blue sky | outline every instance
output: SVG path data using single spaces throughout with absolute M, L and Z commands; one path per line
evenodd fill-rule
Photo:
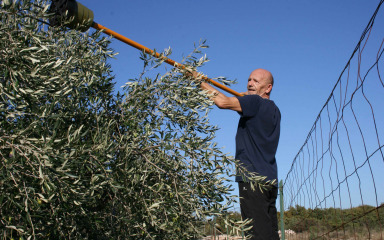
M 238 84 L 230 88 L 240 92 L 245 91 L 248 77 L 252 69 L 265 68 L 273 73 L 276 82 L 270 98 L 278 105 L 282 114 L 281 135 L 277 158 L 279 169 L 279 178 L 284 179 L 291 166 L 293 159 L 306 138 L 319 112 L 329 95 L 380 0 L 325 0 L 321 1 L 307 0 L 243 0 L 239 1 L 219 0 L 194 1 L 180 0 L 143 0 L 139 1 L 119 0 L 108 1 L 94 0 L 79 0 L 82 4 L 93 10 L 95 15 L 94 21 L 152 49 L 162 50 L 169 47 L 173 49 L 172 60 L 179 61 L 193 50 L 193 44 L 204 38 L 210 47 L 205 51 L 210 61 L 200 71 L 212 78 L 220 76 L 238 80 Z M 139 51 L 114 39 L 111 47 L 120 53 L 111 63 L 117 82 L 116 87 L 120 87 L 129 79 L 137 77 L 143 67 L 139 57 Z M 234 156 L 236 130 L 238 119 L 237 113 L 226 110 L 214 109 L 210 115 L 211 122 L 221 128 L 217 134 L 217 141 L 220 146 L 225 147 L 224 151 Z

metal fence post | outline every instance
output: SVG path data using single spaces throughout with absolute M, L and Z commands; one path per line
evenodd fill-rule
M 285 236 L 284 219 L 284 205 L 283 188 L 283 181 L 281 180 L 279 184 L 280 202 L 280 221 L 281 239 L 284 240 L 285 240 Z
M 214 219 L 213 224 L 214 238 L 214 240 L 216 240 L 216 216 L 214 216 L 213 221 Z

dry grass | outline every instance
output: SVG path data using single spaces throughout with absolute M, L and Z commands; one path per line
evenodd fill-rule
M 240 240 L 243 238 L 240 236 L 233 236 L 222 234 L 224 235 L 210 236 L 205 237 L 201 240 Z

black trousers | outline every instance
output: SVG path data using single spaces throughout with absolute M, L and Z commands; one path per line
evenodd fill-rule
M 254 221 L 252 222 L 253 228 L 247 233 L 253 235 L 252 240 L 279 240 L 278 229 L 276 203 L 277 195 L 278 191 L 277 187 L 274 187 L 268 191 L 266 190 L 261 191 L 257 186 L 254 191 L 251 188 L 249 183 L 243 182 L 239 182 L 239 190 L 240 202 L 241 214 L 243 219 L 251 219 Z

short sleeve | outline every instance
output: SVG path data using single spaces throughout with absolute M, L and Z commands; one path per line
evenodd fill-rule
M 256 115 L 259 110 L 260 104 L 260 103 L 262 99 L 260 96 L 256 95 L 245 95 L 247 96 L 237 97 L 240 103 L 240 105 L 242 109 L 242 111 L 241 115 L 244 117 L 251 117 Z

